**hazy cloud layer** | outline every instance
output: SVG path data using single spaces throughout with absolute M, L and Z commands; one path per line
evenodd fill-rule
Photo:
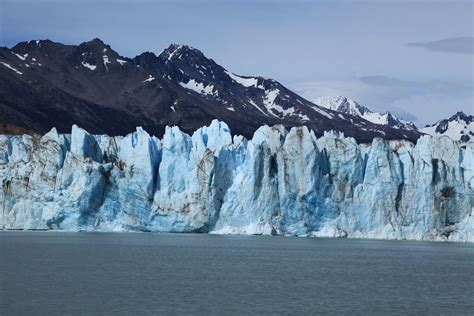
M 406 80 L 379 75 L 374 75 L 370 76 L 364 76 L 359 78 L 360 81 L 365 84 L 375 86 L 382 86 L 394 88 L 400 88 L 411 93 L 408 94 L 425 94 L 433 92 L 445 94 L 464 95 L 473 93 L 474 84 L 472 81 L 460 82 L 452 80 L 430 80 L 420 81 Z
M 362 82 L 369 85 L 380 86 L 385 86 L 406 87 L 412 87 L 416 85 L 418 85 L 419 84 L 413 81 L 403 80 L 380 75 L 372 75 L 370 76 L 364 76 L 359 78 L 361 82 Z
M 474 54 L 474 37 L 457 37 L 455 38 L 450 38 L 436 41 L 426 42 L 418 42 L 408 43 L 408 46 L 415 47 L 422 47 L 428 50 L 443 52 L 451 53 L 468 54 Z

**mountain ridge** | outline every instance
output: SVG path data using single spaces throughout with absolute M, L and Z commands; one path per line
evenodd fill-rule
M 401 119 L 397 117 L 388 111 L 384 113 L 375 112 L 353 100 L 343 96 L 336 96 L 334 97 L 318 97 L 312 101 L 317 104 L 326 108 L 345 113 L 359 116 L 375 124 L 386 125 L 398 129 L 415 130 L 417 129 L 416 125 L 412 122 Z
M 312 99 L 315 103 L 323 107 L 343 113 L 359 116 L 368 120 L 375 124 L 387 125 L 397 129 L 408 130 L 417 130 L 425 134 L 438 137 L 447 136 L 456 141 L 463 143 L 474 141 L 474 117 L 465 113 L 460 111 L 448 118 L 439 120 L 433 124 L 429 124 L 422 128 L 418 128 L 413 122 L 404 120 L 397 117 L 389 112 L 381 113 L 372 111 L 368 108 L 351 99 L 344 96 L 325 96 Z
M 463 143 L 474 142 L 474 115 L 468 115 L 461 111 L 459 111 L 453 115 L 449 118 L 440 120 L 435 123 L 430 125 L 427 125 L 423 128 L 419 130 L 423 132 L 430 135 L 439 137 L 442 136 L 447 136 L 454 140 L 459 141 Z
M 113 135 L 125 135 L 138 126 L 142 126 L 152 134 L 162 136 L 165 125 L 178 125 L 187 133 L 216 119 L 227 122 L 235 133 L 250 137 L 259 126 L 281 124 L 288 128 L 303 125 L 311 129 L 318 135 L 322 135 L 324 131 L 335 130 L 355 138 L 358 142 L 369 142 L 375 137 L 415 141 L 421 134 L 415 131 L 404 131 L 384 126 L 377 125 L 353 115 L 343 114 L 321 107 L 298 95 L 275 80 L 256 76 L 245 76 L 237 75 L 221 66 L 197 49 L 186 45 L 172 44 L 158 55 L 147 51 L 130 59 L 122 56 L 98 38 L 76 45 L 66 45 L 48 40 L 39 40 L 19 43 L 12 48 L 0 47 L 0 79 L 4 82 L 0 88 L 0 108 L 3 112 L 0 121 L 23 128 L 31 128 L 33 132 L 44 133 L 54 126 L 61 132 L 67 132 L 72 124 L 77 124 L 94 133 L 105 133 Z

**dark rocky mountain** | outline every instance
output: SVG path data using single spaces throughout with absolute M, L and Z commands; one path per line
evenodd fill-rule
M 188 46 L 172 44 L 159 55 L 147 52 L 132 59 L 121 56 L 98 38 L 76 46 L 57 43 L 48 40 L 21 42 L 12 48 L 0 47 L 0 122 L 42 134 L 55 125 L 60 132 L 69 132 L 72 124 L 77 124 L 93 133 L 124 134 L 132 132 L 138 124 L 151 133 L 161 137 L 166 125 L 177 125 L 187 132 L 191 132 L 216 118 L 227 122 L 234 133 L 251 137 L 256 128 L 262 125 L 282 124 L 287 127 L 306 125 L 319 135 L 328 130 L 337 130 L 362 142 L 371 141 L 374 137 L 415 140 L 421 135 L 416 131 L 395 129 L 389 126 L 375 124 L 355 115 L 341 113 L 318 106 L 287 89 L 277 81 L 260 77 L 239 76 L 228 71 L 198 50 Z

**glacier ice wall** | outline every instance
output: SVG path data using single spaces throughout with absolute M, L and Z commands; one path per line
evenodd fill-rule
M 55 129 L 40 138 L 29 136 L 0 136 L 0 178 L 3 186 L 0 193 L 1 229 L 37 229 L 122 231 L 193 232 L 313 236 L 474 241 L 473 201 L 474 197 L 474 144 L 463 148 L 448 138 L 421 137 L 415 146 L 411 142 L 374 139 L 371 145 L 357 144 L 355 140 L 330 132 L 319 138 L 305 127 L 293 128 L 289 131 L 279 126 L 264 126 L 257 130 L 250 141 L 238 135 L 233 138 L 225 122 L 213 121 L 210 126 L 199 129 L 191 137 L 175 127 L 168 127 L 162 140 L 151 136 L 141 128 L 124 137 L 110 137 L 106 135 L 92 135 L 74 125 L 70 135 L 58 134 Z

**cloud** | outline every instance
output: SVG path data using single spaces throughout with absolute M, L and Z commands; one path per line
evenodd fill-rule
M 370 76 L 364 76 L 359 78 L 361 82 L 369 85 L 380 86 L 388 86 L 409 87 L 414 85 L 418 85 L 414 82 L 412 81 L 403 80 L 395 78 L 379 75 L 372 75 Z
M 411 47 L 421 47 L 427 50 L 443 52 L 451 53 L 466 54 L 474 54 L 474 37 L 457 37 L 453 38 L 449 38 L 441 40 L 426 42 L 414 42 L 406 44 Z
M 450 117 L 458 111 L 462 111 L 467 114 L 473 114 L 473 110 L 472 106 L 474 99 L 472 96 L 456 95 L 427 94 L 423 95 L 414 95 L 404 98 L 399 99 L 391 103 L 390 107 L 412 112 L 417 114 L 420 118 L 414 121 L 419 128 L 436 122 L 441 119 L 445 119 Z M 407 119 L 409 117 L 400 116 Z
M 377 84 L 368 84 L 357 78 L 342 80 L 321 80 L 297 83 L 290 86 L 298 93 L 309 100 L 313 101 L 322 96 L 345 96 L 354 100 L 374 111 L 383 113 L 389 111 L 401 118 L 413 121 L 419 125 L 418 113 L 415 111 L 408 110 L 392 106 L 392 104 L 401 98 L 407 98 L 412 94 L 407 92 L 405 87 L 386 86 Z
M 372 75 L 370 76 L 365 76 L 358 78 L 363 84 L 374 86 L 396 88 L 400 89 L 402 94 L 423 94 L 435 92 L 435 93 L 448 94 L 470 94 L 474 88 L 473 82 L 461 82 L 442 80 L 435 80 L 415 81 L 396 78 L 380 75 Z

